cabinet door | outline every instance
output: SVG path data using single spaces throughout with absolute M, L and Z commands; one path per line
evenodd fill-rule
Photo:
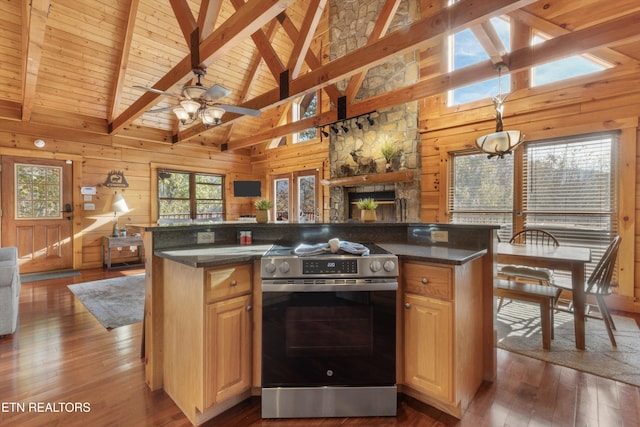
M 250 295 L 246 295 L 207 305 L 206 312 L 204 374 L 204 390 L 205 408 L 209 407 L 248 390 L 251 384 L 251 340 L 250 305 L 251 299 Z
M 413 294 L 406 293 L 404 299 L 405 384 L 416 390 L 427 394 L 448 403 L 453 402 L 453 387 L 452 314 L 452 302 L 435 299 Z

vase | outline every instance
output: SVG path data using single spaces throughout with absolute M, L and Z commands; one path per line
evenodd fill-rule
M 256 215 L 256 222 L 259 223 L 267 223 L 269 220 L 269 215 L 270 211 L 268 210 L 257 210 Z
M 361 221 L 364 222 L 372 222 L 376 221 L 376 211 L 374 210 L 361 210 Z

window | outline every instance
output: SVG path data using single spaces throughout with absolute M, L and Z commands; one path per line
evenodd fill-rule
M 528 146 L 524 153 L 522 194 L 523 204 L 524 226 L 531 228 L 542 228 L 554 234 L 562 244 L 591 247 L 593 259 L 599 260 L 606 247 L 617 233 L 616 209 L 617 205 L 616 179 L 617 173 L 617 138 L 615 134 L 601 134 L 539 142 Z
M 317 102 L 318 98 L 316 92 L 302 96 L 294 101 L 293 100 L 292 109 L 292 120 L 293 122 L 317 115 Z M 293 134 L 293 143 L 296 143 L 310 140 L 317 137 L 317 128 L 310 128 Z
M 514 161 L 512 155 L 498 161 L 488 160 L 486 154 L 479 154 L 475 153 L 454 154 L 451 171 L 449 201 L 449 210 L 451 214 L 451 221 L 455 223 L 480 224 L 498 224 L 503 225 L 499 232 L 501 240 L 508 241 L 512 234 Z
M 588 275 L 617 231 L 617 133 L 604 133 L 526 143 L 524 147 L 522 166 L 522 180 L 516 180 L 514 174 L 514 156 L 508 156 L 503 159 L 487 159 L 486 154 L 462 153 L 452 155 L 452 167 L 449 188 L 449 207 L 452 223 L 490 223 L 504 225 L 499 232 L 501 240 L 507 241 L 517 228 L 541 228 L 554 234 L 562 245 L 591 247 L 593 263 L 586 268 Z M 514 205 L 514 194 L 519 194 L 522 201 L 521 205 Z
M 273 179 L 275 199 L 275 222 L 315 222 L 318 218 L 319 213 L 317 206 L 317 171 L 304 171 L 278 176 Z
M 612 66 L 587 55 L 575 55 L 570 57 L 555 61 L 535 67 L 531 68 L 532 86 L 534 87 L 546 84 L 603 70 Z M 542 43 L 550 37 L 540 35 L 534 36 L 533 45 Z
M 16 219 L 58 219 L 62 218 L 62 167 L 22 164 L 15 164 L 16 202 Z
M 220 175 L 190 172 L 160 170 L 158 174 L 158 189 L 159 219 L 164 220 L 193 221 L 204 220 L 223 220 L 225 216 L 224 207 L 224 177 Z

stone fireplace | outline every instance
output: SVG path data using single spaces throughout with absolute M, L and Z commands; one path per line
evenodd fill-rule
M 376 211 L 378 221 L 393 222 L 415 222 L 420 220 L 420 136 L 418 126 L 418 102 L 411 102 L 385 110 L 373 112 L 369 117 L 374 124 L 364 118 L 346 120 L 342 123 L 349 131 L 330 132 L 329 152 L 330 170 L 330 220 L 339 222 L 359 219 L 360 215 L 355 203 L 361 198 L 372 197 L 380 203 Z M 371 33 L 373 22 L 386 0 L 370 0 L 354 2 L 330 0 L 330 53 L 332 61 L 363 45 Z M 418 52 L 403 55 L 368 71 L 352 103 L 419 81 L 419 61 Z M 419 17 L 418 2 L 403 0 L 399 6 L 388 31 L 393 31 L 396 26 L 406 25 Z M 387 161 L 383 155 L 383 147 L 389 145 L 396 147 L 397 151 L 387 166 Z M 344 92 L 348 81 L 337 83 L 338 88 Z M 396 178 L 401 171 L 401 178 Z

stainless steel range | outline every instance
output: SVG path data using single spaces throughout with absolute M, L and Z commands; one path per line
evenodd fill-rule
M 396 256 L 375 245 L 364 245 L 332 240 L 328 243 L 311 245 L 283 244 L 275 245 L 263 257 L 261 263 L 263 307 L 262 344 L 262 417 L 269 418 L 376 416 L 395 416 L 397 409 L 396 366 L 396 300 L 398 268 Z

